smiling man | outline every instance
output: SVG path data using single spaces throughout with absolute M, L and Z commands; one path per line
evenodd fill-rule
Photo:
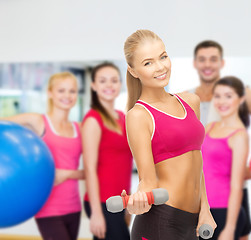
M 194 54 L 194 66 L 198 73 L 200 82 L 199 86 L 195 88 L 190 90 L 189 92 L 196 93 L 200 97 L 201 103 L 201 122 L 205 125 L 213 120 L 218 119 L 217 114 L 211 102 L 212 96 L 212 90 L 215 83 L 217 81 L 220 79 L 220 72 L 224 65 L 223 54 L 223 50 L 222 46 L 218 43 L 211 40 L 207 40 L 200 43 L 195 47 Z

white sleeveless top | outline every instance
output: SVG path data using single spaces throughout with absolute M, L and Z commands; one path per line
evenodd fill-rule
M 208 123 L 218 121 L 220 120 L 220 117 L 215 108 L 212 101 L 207 101 L 209 102 L 200 102 L 200 120 L 203 125 L 206 126 Z M 190 90 L 187 92 L 194 93 L 195 93 L 196 89 L 197 88 L 195 88 Z

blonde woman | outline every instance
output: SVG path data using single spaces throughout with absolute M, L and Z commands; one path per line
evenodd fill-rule
M 108 198 L 114 195 L 119 195 L 123 189 L 130 190 L 130 186 L 132 166 L 132 156 L 128 145 L 125 128 L 125 116 L 122 112 L 115 109 L 114 106 L 115 100 L 119 94 L 121 87 L 121 83 L 120 72 L 117 66 L 111 63 L 103 63 L 95 67 L 92 71 L 91 98 L 91 108 L 84 118 L 82 128 L 84 165 L 86 173 L 86 180 L 87 192 L 84 199 L 84 206 L 87 214 L 90 218 L 90 229 L 94 236 L 93 239 L 120 240 L 130 240 L 128 227 L 125 218 L 125 212 L 114 214 L 107 211 L 105 203 Z
M 81 138 L 79 124 L 75 122 L 70 122 L 68 117 L 71 109 L 76 103 L 78 92 L 77 81 L 74 75 L 68 72 L 53 74 L 48 83 L 48 109 L 46 114 L 30 113 L 26 113 L 6 118 L 5 119 L 25 126 L 29 128 L 42 138 L 52 153 L 55 163 L 56 170 L 55 185 L 47 201 L 40 211 L 35 216 L 36 222 L 40 232 L 44 240 L 76 240 L 77 238 L 80 221 L 81 205 L 78 187 L 78 180 L 84 179 L 84 170 L 78 170 L 79 161 L 82 151 Z
M 168 85 L 171 72 L 171 62 L 162 40 L 154 32 L 147 30 L 138 30 L 127 38 L 124 47 L 125 56 L 128 66 L 127 76 L 128 96 L 128 111 L 126 117 L 126 125 L 129 144 L 138 169 L 139 177 L 138 191 L 130 196 L 127 209 L 132 214 L 136 214 L 132 229 L 131 240 L 145 239 L 154 240 L 193 240 L 198 239 L 198 230 L 201 225 L 207 223 L 215 229 L 216 225 L 210 212 L 206 194 L 202 166 L 201 145 L 204 138 L 204 127 L 200 122 L 199 99 L 196 95 L 189 93 L 171 94 L 165 91 L 164 87 Z M 166 188 L 171 198 L 165 204 L 157 206 L 149 206 L 145 193 L 156 188 Z

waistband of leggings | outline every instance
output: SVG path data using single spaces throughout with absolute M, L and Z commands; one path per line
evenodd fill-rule
M 190 221 L 192 223 L 197 223 L 199 215 L 199 213 L 193 213 L 182 210 L 171 206 L 169 205 L 163 204 L 161 205 L 152 205 L 152 207 L 150 210 L 150 211 L 152 214 L 156 214 L 160 216 L 164 219 L 171 219 L 175 220 L 175 219 L 179 221 L 186 222 Z

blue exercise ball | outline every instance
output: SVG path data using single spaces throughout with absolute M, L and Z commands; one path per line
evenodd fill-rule
M 50 152 L 45 143 L 34 133 L 30 130 L 17 124 L 6 121 L 0 121 L 0 228 L 9 227 L 20 223 L 34 216 L 42 207 L 48 198 L 53 186 L 55 171 L 54 161 Z

